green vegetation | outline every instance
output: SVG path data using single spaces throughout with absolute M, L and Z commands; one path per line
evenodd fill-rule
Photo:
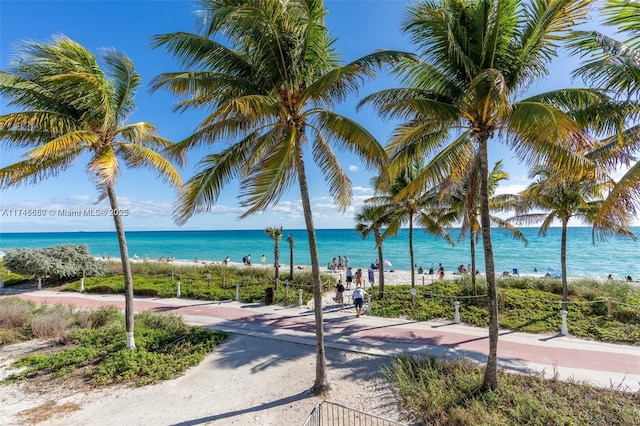
M 26 276 L 46 278 L 56 281 L 75 278 L 79 278 L 83 276 L 101 275 L 106 267 L 104 263 L 96 260 L 92 257 L 86 245 L 63 244 L 40 249 L 23 248 L 7 250 L 3 260 L 3 267 L 15 274 L 20 274 Z
M 615 281 L 602 282 L 586 280 L 569 282 L 569 299 L 567 320 L 569 333 L 575 336 L 603 341 L 630 344 L 640 344 L 640 288 L 625 282 Z M 460 302 L 460 316 L 463 323 L 487 327 L 488 319 L 486 308 L 486 281 L 478 279 L 478 298 L 474 299 L 470 275 L 453 282 L 439 281 L 427 286 L 418 286 L 415 305 L 411 305 L 410 286 L 386 286 L 384 298 L 375 300 L 372 306 L 372 314 L 385 317 L 404 317 L 421 321 L 445 318 L 453 321 L 456 301 Z M 534 333 L 555 333 L 561 329 L 562 283 L 559 279 L 545 279 L 529 277 L 504 277 L 498 280 L 499 322 L 501 327 L 512 330 Z
M 404 407 L 408 409 L 417 422 L 424 422 L 433 426 L 448 425 L 640 425 L 640 394 L 614 389 L 602 389 L 571 381 L 561 381 L 556 377 L 546 378 L 541 375 L 519 375 L 498 371 L 500 388 L 494 391 L 480 392 L 484 370 L 472 361 L 458 359 L 445 361 L 434 357 L 412 357 L 404 356 L 395 360 L 387 375 L 397 388 Z
M 188 266 L 169 263 L 144 262 L 132 264 L 134 294 L 140 296 L 163 297 L 175 297 L 177 293 L 177 283 L 180 282 L 181 297 L 204 300 L 235 300 L 236 284 L 240 285 L 239 293 L 241 302 L 255 303 L 264 301 L 266 287 L 275 287 L 274 269 L 225 266 L 221 265 Z M 303 302 L 312 298 L 311 271 L 294 274 L 294 280 L 274 290 L 274 302 L 285 304 L 298 303 L 298 292 L 299 287 L 303 290 Z M 118 263 L 110 262 L 110 271 L 106 276 L 85 278 L 84 290 L 89 293 L 123 293 L 124 285 Z M 325 291 L 330 291 L 334 286 L 335 277 L 323 276 L 321 280 Z M 62 291 L 80 291 L 80 280 L 64 285 Z
M 188 327 L 179 316 L 144 312 L 136 315 L 135 330 L 137 338 L 136 349 L 132 351 L 126 348 L 124 315 L 115 307 L 105 307 L 95 310 L 82 310 L 60 305 L 40 305 L 13 297 L 0 299 L 0 345 L 36 338 L 46 339 L 55 342 L 54 350 L 25 356 L 14 363 L 13 367 L 24 367 L 20 372 L 9 376 L 0 383 L 11 383 L 19 380 L 43 377 L 66 378 L 72 375 L 81 375 L 93 385 L 105 385 L 115 383 L 128 383 L 142 386 L 177 377 L 182 374 L 190 367 L 199 364 L 202 359 L 227 337 L 226 333 L 199 327 Z

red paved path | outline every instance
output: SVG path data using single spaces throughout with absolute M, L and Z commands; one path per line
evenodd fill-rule
M 502 330 L 498 348 L 499 363 L 502 367 L 517 370 L 545 370 L 548 375 L 557 372 L 561 378 L 571 377 L 603 386 L 620 383 L 634 391 L 640 390 L 640 347 L 609 344 L 583 340 L 568 336 L 543 336 Z M 423 353 L 462 356 L 485 362 L 488 349 L 487 330 L 454 324 L 444 324 L 387 319 L 365 316 L 356 319 L 351 309 L 343 310 L 330 310 L 325 313 L 325 341 L 328 346 L 383 355 L 395 355 L 401 353 Z M 298 341 L 302 343 L 315 344 L 315 322 L 313 313 L 305 307 L 284 308 L 278 306 L 246 305 L 235 302 L 208 302 L 179 299 L 162 299 L 136 298 L 134 305 L 136 311 L 150 310 L 174 313 L 183 316 L 190 322 L 225 329 L 236 333 L 269 335 L 276 338 Z M 112 304 L 124 309 L 124 296 L 47 292 L 41 291 L 15 294 L 22 298 L 42 303 L 59 303 L 91 308 Z

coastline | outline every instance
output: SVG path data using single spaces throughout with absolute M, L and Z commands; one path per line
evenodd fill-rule
M 146 262 L 171 264 L 181 267 L 204 267 L 210 265 L 223 266 L 225 261 L 199 260 L 195 261 L 175 260 L 158 260 L 131 258 L 130 263 L 142 263 Z M 402 269 L 384 269 L 385 285 L 405 285 L 411 283 L 411 271 Z M 496 271 L 496 279 L 504 276 L 541 279 L 550 278 L 559 279 L 559 276 L 545 277 L 545 273 L 521 273 L 515 274 L 511 271 Z M 419 274 L 416 270 L 415 275 L 416 286 L 427 285 L 440 281 L 438 273 L 430 274 L 426 273 Z M 231 267 L 244 268 L 273 268 L 272 264 L 253 263 L 249 266 L 239 262 L 228 261 L 227 265 Z M 346 283 L 346 270 L 332 270 L 321 267 L 321 273 L 336 277 Z M 443 281 L 453 281 L 469 273 L 462 274 L 445 270 Z M 602 282 L 608 281 L 606 277 L 576 277 L 568 276 L 568 281 L 587 279 Z M 310 271 L 311 265 L 294 265 L 294 273 L 300 273 Z M 120 258 L 110 257 L 95 257 L 95 260 L 119 262 Z M 367 278 L 367 270 L 363 268 L 363 285 L 366 289 L 370 285 Z M 289 264 L 280 264 L 280 274 L 288 274 Z M 378 270 L 374 270 L 375 286 L 378 282 Z M 476 276 L 484 278 L 485 274 L 481 272 Z M 614 281 L 626 281 L 622 278 L 614 278 Z M 639 280 L 633 280 L 631 284 L 640 284 Z M 351 287 L 355 287 L 355 281 Z

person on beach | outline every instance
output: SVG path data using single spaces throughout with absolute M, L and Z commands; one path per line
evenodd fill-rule
M 346 269 L 349 269 L 349 258 L 346 256 L 344 256 L 344 265 Z
M 368 282 L 372 288 L 375 283 L 374 269 L 370 268 L 368 270 Z
M 342 310 L 344 307 L 344 299 L 343 295 L 345 288 L 343 284 L 342 285 L 342 280 L 340 279 L 335 287 L 336 295 L 334 298 L 334 301 L 339 304 Z
M 230 256 L 227 256 L 224 260 L 223 262 L 225 266 L 229 266 L 228 265 L 230 261 Z
M 364 297 L 369 294 L 360 286 L 362 285 L 357 284 L 355 289 L 354 289 L 352 294 L 356 311 L 356 316 L 359 317 L 361 316 L 362 309 L 364 302 Z
M 342 270 L 344 269 L 343 260 L 341 256 L 339 256 L 338 259 L 338 270 Z
M 331 268 L 329 268 L 333 271 L 336 271 L 337 269 L 337 261 L 335 257 L 332 260 L 331 264 Z
M 356 271 L 355 276 L 356 287 L 357 286 L 362 284 L 362 269 L 360 268 Z
M 417 270 L 418 275 L 419 274 L 423 274 L 424 272 L 423 268 L 421 267 L 423 266 L 419 266 Z
M 266 265 L 266 258 L 265 254 L 262 254 L 261 258 L 261 262 L 263 266 Z
M 351 267 L 347 267 L 346 274 L 346 284 L 348 289 L 350 289 L 353 281 L 353 274 L 352 269 Z

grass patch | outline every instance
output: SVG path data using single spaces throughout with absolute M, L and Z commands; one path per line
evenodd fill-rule
M 236 300 L 236 285 L 239 285 L 239 296 L 241 301 L 247 303 L 264 303 L 266 287 L 275 288 L 275 274 L 272 269 L 213 265 L 196 266 L 182 265 L 175 265 L 171 263 L 145 262 L 132 264 L 134 294 L 138 296 L 157 297 L 175 297 L 177 293 L 177 283 L 180 282 L 180 297 L 201 300 Z M 310 272 L 296 272 L 292 281 L 288 280 L 288 274 L 280 274 L 279 289 L 274 294 L 274 302 L 287 305 L 297 303 L 299 298 L 298 289 L 303 289 L 303 302 L 312 299 L 312 277 Z M 84 282 L 84 290 L 89 293 L 119 294 L 124 292 L 124 283 L 120 264 L 111 261 L 108 276 L 86 278 Z M 323 275 L 321 279 L 327 292 L 335 286 L 335 276 Z M 64 285 L 62 291 L 80 291 L 80 280 Z
M 206 354 L 227 338 L 226 333 L 201 327 L 190 327 L 177 315 L 144 312 L 136 315 L 135 326 L 136 350 L 127 350 L 123 314 L 114 307 L 106 307 L 91 311 L 78 311 L 59 305 L 47 306 L 42 314 L 33 311 L 32 315 L 36 322 L 49 322 L 44 331 L 49 337 L 60 341 L 60 335 L 65 334 L 64 345 L 57 346 L 52 353 L 33 354 L 21 358 L 12 365 L 25 368 L 20 372 L 9 376 L 0 383 L 7 383 L 39 377 L 64 378 L 73 373 L 81 373 L 89 383 L 97 386 L 118 383 L 136 384 L 140 386 L 178 377 L 191 367 L 200 363 Z
M 416 421 L 435 426 L 454 425 L 640 425 L 640 394 L 624 392 L 620 390 L 595 388 L 585 384 L 545 378 L 541 375 L 517 375 L 498 370 L 499 389 L 494 392 L 481 392 L 484 369 L 470 361 L 459 359 L 449 360 L 433 357 L 414 357 L 404 356 L 396 359 L 386 374 L 398 390 L 402 403 Z
M 570 300 L 567 319 L 569 333 L 577 337 L 635 345 L 640 344 L 640 287 L 624 282 L 601 282 L 589 280 L 577 280 L 569 283 Z M 415 303 L 411 305 L 410 286 L 385 286 L 385 298 L 374 300 L 371 314 L 384 317 L 402 317 L 420 321 L 437 319 L 454 320 L 455 302 L 459 302 L 460 317 L 463 323 L 484 327 L 488 326 L 488 316 L 486 308 L 486 281 L 479 279 L 477 283 L 479 297 L 476 302 L 472 297 L 470 278 L 466 277 L 453 282 L 439 281 L 427 286 L 418 286 Z M 561 329 L 562 286 L 560 280 L 524 277 L 520 278 L 505 277 L 498 280 L 499 306 L 499 325 L 507 329 L 532 333 L 556 333 Z M 372 293 L 377 295 L 377 288 Z

